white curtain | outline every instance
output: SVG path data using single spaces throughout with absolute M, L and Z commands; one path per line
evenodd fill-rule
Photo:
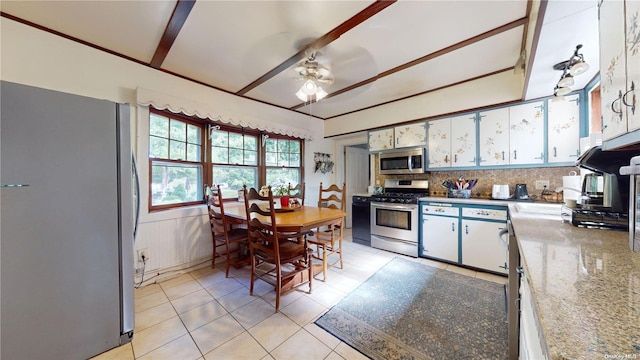
M 199 102 L 143 88 L 137 88 L 137 104 L 145 106 L 152 106 L 157 109 L 166 110 L 176 113 L 181 113 L 190 116 L 196 116 L 202 119 L 208 119 L 219 122 L 255 129 L 272 133 L 290 136 L 312 141 L 312 134 L 306 130 L 289 126 L 272 121 L 269 119 L 258 119 L 250 115 L 246 115 L 239 119 L 223 112 L 216 105 Z

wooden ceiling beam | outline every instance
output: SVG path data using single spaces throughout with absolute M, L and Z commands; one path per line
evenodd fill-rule
M 236 95 L 243 96 L 248 92 L 296 64 L 299 61 L 305 58 L 309 49 L 319 50 L 337 39 L 344 34 L 389 6 L 398 0 L 377 0 L 375 2 L 329 32 L 304 47 L 294 55 L 288 59 L 237 92 Z
M 170 19 L 167 25 L 150 63 L 151 67 L 158 69 L 160 68 L 172 46 L 197 0 L 178 0 Z

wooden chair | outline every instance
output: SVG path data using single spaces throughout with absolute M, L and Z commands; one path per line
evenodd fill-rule
M 275 311 L 279 312 L 280 297 L 283 290 L 293 288 L 291 281 L 307 272 L 308 280 L 302 281 L 295 287 L 308 283 L 311 294 L 313 276 L 311 258 L 312 250 L 308 248 L 306 240 L 302 242 L 290 240 L 300 238 L 306 239 L 305 233 L 283 233 L 278 231 L 275 214 L 275 206 L 268 205 L 273 203 L 273 195 L 270 188 L 267 197 L 260 196 L 254 188 L 248 189 L 243 187 L 247 217 L 247 224 L 249 232 L 249 242 L 251 265 L 250 295 L 253 295 L 254 284 L 256 277 L 275 286 L 276 296 Z M 262 206 L 268 206 L 268 211 L 263 209 L 254 200 L 265 200 L 269 202 Z M 267 217 L 269 221 L 262 222 L 257 216 Z
M 315 236 L 308 240 L 309 243 L 316 246 L 316 252 L 311 257 L 322 261 L 322 265 L 323 281 L 326 281 L 329 268 L 336 265 L 339 261 L 341 270 L 343 268 L 342 245 L 344 222 L 344 218 L 340 218 L 328 226 L 326 230 L 319 229 L 315 232 Z M 333 184 L 324 190 L 321 182 L 320 185 L 318 203 L 318 207 L 324 207 L 344 210 L 345 206 L 345 199 L 346 186 L 345 182 L 341 188 Z M 329 257 L 335 254 L 339 257 L 331 263 Z
M 205 195 L 207 203 L 212 234 L 213 246 L 212 267 L 215 267 L 215 261 L 218 256 L 218 247 L 225 246 L 226 261 L 225 270 L 226 277 L 228 277 L 230 266 L 232 263 L 231 254 L 238 254 L 233 264 L 236 265 L 248 260 L 248 229 L 234 228 L 232 223 L 225 215 L 222 194 L 219 186 L 213 187 L 205 186 Z
M 300 205 L 304 206 L 305 192 L 305 184 L 306 183 L 302 182 L 293 187 L 292 187 L 290 182 L 288 185 L 288 193 L 290 198 L 295 198 L 300 199 Z

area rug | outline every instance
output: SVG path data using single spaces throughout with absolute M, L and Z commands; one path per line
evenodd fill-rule
M 394 258 L 315 322 L 319 326 L 371 359 L 508 359 L 508 339 L 503 285 L 470 277 L 400 258 Z

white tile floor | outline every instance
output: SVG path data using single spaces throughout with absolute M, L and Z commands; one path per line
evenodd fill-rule
M 304 286 L 281 296 L 280 313 L 275 313 L 275 291 L 265 282 L 257 282 L 253 296 L 249 295 L 249 268 L 232 269 L 229 278 L 225 278 L 222 262 L 217 269 L 200 269 L 161 283 L 149 285 L 135 291 L 135 330 L 132 342 L 97 356 L 97 360 L 116 359 L 235 359 L 300 359 L 300 347 L 304 345 L 304 359 L 348 360 L 367 358 L 314 324 L 315 320 L 394 257 L 399 255 L 362 246 L 351 242 L 350 231 L 346 231 L 344 245 L 344 269 L 331 268 L 327 282 L 313 281 L 313 294 L 307 294 L 308 287 Z M 506 283 L 506 278 L 425 259 L 406 258 L 466 275 L 502 283 Z

